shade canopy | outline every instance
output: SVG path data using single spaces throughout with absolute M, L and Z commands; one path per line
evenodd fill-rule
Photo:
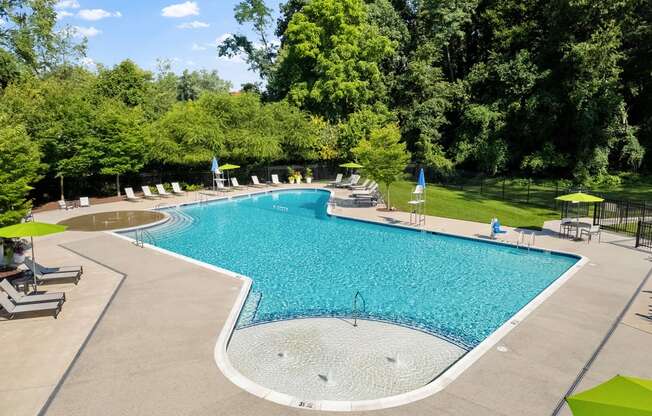
M 360 169 L 364 167 L 364 166 L 354 162 L 350 162 L 343 164 L 339 165 L 340 167 L 350 169 Z
M 33 222 L 26 222 L 24 223 L 18 224 L 2 228 L 0 228 L 0 237 L 9 238 L 32 237 L 44 236 L 63 232 L 68 228 L 65 226 L 45 223 Z
M 602 198 L 588 194 L 580 192 L 576 193 L 570 194 L 560 196 L 554 199 L 560 201 L 576 203 L 597 203 L 605 201 Z
M 221 165 L 220 170 L 225 171 L 239 169 L 240 167 L 240 166 L 232 164 L 226 164 L 222 166 Z
M 219 167 L 218 162 L 216 158 L 217 157 L 213 157 L 211 167 L 211 172 L 216 173 L 220 172 L 219 171 Z
M 645 380 L 632 377 L 616 376 L 610 380 L 591 389 L 570 397 L 566 399 L 572 411 L 574 416 L 652 416 L 652 380 Z

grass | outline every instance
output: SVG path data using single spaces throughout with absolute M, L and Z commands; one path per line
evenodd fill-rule
M 503 225 L 515 227 L 534 229 L 540 229 L 545 221 L 559 218 L 559 213 L 554 210 L 529 204 L 504 201 L 471 191 L 454 190 L 428 184 L 426 191 L 426 214 L 436 216 L 485 223 L 489 224 L 493 217 L 497 217 Z M 414 182 L 397 182 L 391 186 L 391 202 L 393 206 L 403 211 L 409 211 L 408 201 L 412 198 L 412 193 L 415 186 Z M 386 190 L 384 185 L 382 191 L 384 195 Z

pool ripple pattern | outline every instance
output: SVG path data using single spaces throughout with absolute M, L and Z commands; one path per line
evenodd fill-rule
M 238 326 L 302 317 L 338 316 L 352 317 L 353 298 L 359 290 L 367 307 L 358 314 L 367 318 L 392 322 L 429 332 L 469 349 L 481 342 L 577 262 L 576 257 L 535 250 L 527 250 L 464 238 L 416 231 L 329 216 L 326 209 L 330 194 L 324 191 L 295 190 L 276 192 L 182 207 L 183 216 L 176 210 L 167 210 L 173 220 L 149 230 L 157 246 L 253 278 L 253 285 Z

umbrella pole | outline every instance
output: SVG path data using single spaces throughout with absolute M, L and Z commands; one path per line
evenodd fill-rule
M 33 237 L 30 237 L 31 241 L 32 261 L 32 265 L 33 271 L 32 269 L 33 274 L 34 292 L 35 293 L 37 292 L 37 288 L 36 263 L 35 253 L 34 246 Z

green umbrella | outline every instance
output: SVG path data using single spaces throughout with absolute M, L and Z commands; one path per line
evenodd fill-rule
M 44 236 L 63 232 L 68 228 L 65 226 L 45 223 L 33 222 L 27 222 L 1 228 L 0 229 L 0 237 L 9 238 L 13 238 L 30 237 L 31 240 L 32 254 L 34 285 L 35 292 L 37 287 L 36 270 L 36 262 L 33 237 Z
M 232 164 L 224 164 L 226 165 L 219 166 L 219 170 L 224 171 L 232 170 L 241 168 L 240 167 L 240 166 Z
M 354 169 L 360 169 L 364 167 L 364 166 L 354 162 L 349 162 L 344 164 L 338 165 L 343 168 Z
M 569 194 L 557 197 L 556 200 L 567 202 L 578 203 L 582 202 L 587 203 L 597 203 L 605 201 L 602 198 L 588 194 L 580 192 L 577 193 Z
M 240 166 L 232 164 L 226 164 L 224 165 L 219 167 L 220 171 L 226 171 L 227 173 L 227 185 L 230 186 L 231 186 L 230 181 L 230 176 L 229 171 L 232 170 L 238 169 L 241 167 Z
M 581 192 L 576 192 L 578 193 L 574 193 L 560 196 L 555 198 L 556 200 L 564 202 L 568 202 L 576 204 L 583 203 L 600 203 L 604 201 L 602 198 Z M 579 223 L 579 204 L 576 210 L 576 214 L 578 223 Z
M 616 376 L 610 380 L 591 389 L 567 398 L 566 400 L 575 416 L 652 416 L 652 380 L 645 380 L 632 377 Z

